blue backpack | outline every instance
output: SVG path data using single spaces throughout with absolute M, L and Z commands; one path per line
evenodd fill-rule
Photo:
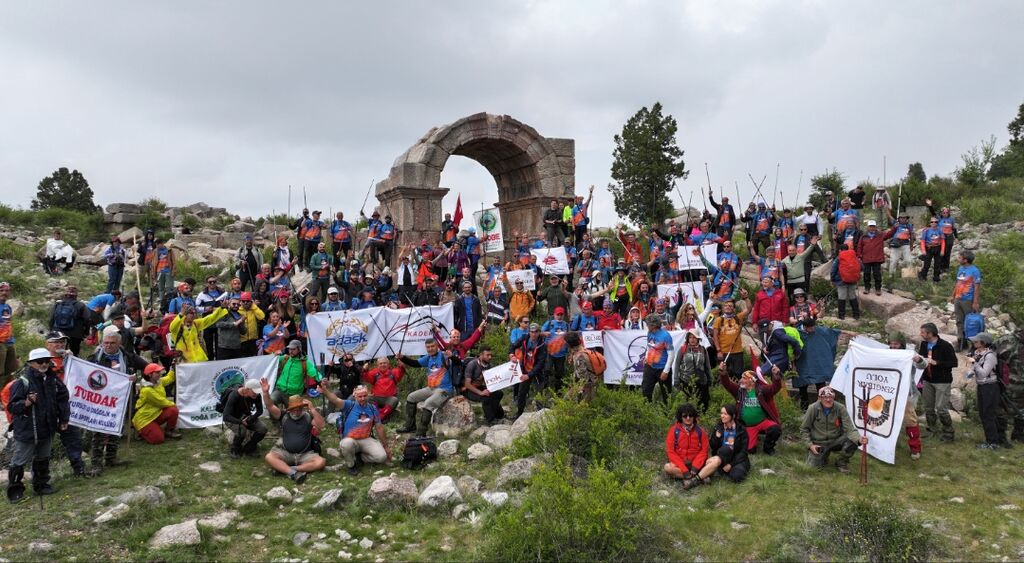
M 972 312 L 965 315 L 964 320 L 964 337 L 969 339 L 981 332 L 985 331 L 985 324 L 984 317 L 979 313 Z
M 53 314 L 53 329 L 63 331 L 72 330 L 75 326 L 75 321 L 76 313 L 75 302 L 66 300 L 62 300 L 55 303 Z

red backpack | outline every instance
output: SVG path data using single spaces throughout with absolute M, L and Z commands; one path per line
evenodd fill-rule
M 840 279 L 847 284 L 852 284 L 856 285 L 860 280 L 861 274 L 861 264 L 854 250 L 843 250 L 838 253 L 838 271 Z
M 163 357 L 172 357 L 180 354 L 174 349 L 181 336 L 183 329 L 179 329 L 178 333 L 174 335 L 170 335 L 170 324 L 178 314 L 172 313 L 168 313 L 163 316 L 159 325 L 154 331 L 157 341 L 154 352 Z

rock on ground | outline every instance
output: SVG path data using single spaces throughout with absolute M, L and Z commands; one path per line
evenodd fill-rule
M 463 396 L 456 396 L 445 402 L 443 406 L 435 412 L 432 421 L 432 428 L 436 434 L 447 437 L 456 437 L 465 433 L 474 427 L 475 415 L 469 402 Z
M 166 526 L 157 531 L 149 540 L 149 546 L 152 548 L 158 548 L 176 545 L 195 545 L 201 542 L 201 538 L 196 519 L 191 519 L 180 523 Z
M 119 519 L 129 512 L 130 508 L 128 504 L 124 503 L 119 503 L 103 513 L 94 520 L 94 524 L 101 524 L 113 521 Z
M 478 493 L 483 490 L 483 483 L 479 480 L 471 476 L 465 475 L 458 479 L 457 483 L 459 490 L 468 493 Z
M 503 505 L 508 501 L 509 497 L 508 493 L 497 491 L 494 492 L 488 491 L 481 494 L 483 499 L 492 505 L 499 507 Z
M 518 418 L 511 426 L 510 433 L 513 440 L 527 433 L 538 424 L 542 424 L 543 420 L 548 414 L 548 409 L 543 409 L 533 412 L 525 413 Z
M 467 451 L 467 456 L 469 460 L 477 460 L 485 458 L 491 455 L 493 452 L 492 448 L 484 444 L 478 443 L 470 446 Z
M 265 495 L 268 500 L 292 501 L 292 495 L 290 491 L 282 486 L 277 486 L 268 491 Z
M 299 532 L 294 535 L 292 539 L 292 543 L 296 546 L 301 546 L 311 538 L 311 534 L 307 532 Z
M 431 482 L 418 498 L 417 505 L 422 506 L 435 507 L 450 502 L 461 502 L 462 498 L 455 482 L 450 476 L 439 476 Z
M 444 458 L 451 457 L 457 454 L 460 445 L 458 440 L 450 439 L 451 440 L 446 440 L 440 443 L 437 448 L 438 458 Z
M 513 439 L 511 433 L 511 425 L 492 425 L 487 431 L 483 442 L 496 450 L 507 448 L 512 444 Z
M 221 466 L 219 462 L 206 462 L 198 466 L 201 470 L 213 473 L 221 473 Z
M 532 458 L 524 458 L 512 461 L 503 466 L 500 470 L 496 480 L 497 487 L 503 487 L 508 484 L 526 483 L 532 475 L 538 464 L 537 459 Z
M 865 310 L 880 318 L 887 319 L 910 310 L 916 306 L 916 301 L 898 296 L 894 294 L 883 292 L 880 296 L 873 293 L 865 294 L 861 291 L 858 295 L 858 299 Z
M 53 550 L 54 546 L 52 543 L 44 541 L 37 541 L 28 543 L 28 553 L 46 553 Z
M 458 519 L 464 514 L 470 510 L 470 505 L 462 503 L 455 506 L 452 511 L 452 519 Z
M 336 488 L 327 491 L 323 495 L 313 506 L 314 509 L 329 509 L 336 506 L 339 503 L 342 492 L 341 488 Z
M 419 494 L 415 484 L 411 479 L 398 477 L 392 473 L 390 476 L 379 478 L 374 481 L 369 488 L 368 495 L 371 501 L 378 503 L 396 503 L 412 504 L 417 501 Z
M 155 486 L 147 485 L 143 485 L 121 494 L 113 499 L 115 503 L 131 504 L 135 503 L 154 504 L 161 504 L 166 500 L 166 496 L 164 492 Z
M 230 510 L 221 512 L 212 516 L 209 516 L 198 520 L 198 525 L 218 530 L 224 529 L 230 525 L 239 515 L 237 511 Z
M 233 502 L 234 506 L 241 507 L 256 504 L 264 504 L 265 502 L 263 499 L 254 495 L 242 494 L 234 496 Z

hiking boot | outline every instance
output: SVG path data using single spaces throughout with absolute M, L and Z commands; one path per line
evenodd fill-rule
M 952 435 L 943 435 L 940 437 L 940 441 L 947 443 L 951 443 L 954 442 L 954 436 Z
M 46 483 L 37 488 L 34 487 L 34 491 L 35 495 L 40 496 L 50 495 L 55 493 L 57 491 L 48 483 Z
M 242 457 L 242 453 L 239 450 L 232 448 L 229 454 L 232 459 L 239 459 Z
M 297 484 L 300 485 L 305 482 L 307 477 L 307 473 L 302 471 L 297 471 L 289 477 Z
M 428 434 L 433 413 L 430 411 L 422 408 L 417 414 L 416 418 L 415 435 L 418 437 L 424 437 Z
M 688 479 L 684 480 L 682 487 L 685 490 L 689 490 L 698 486 L 705 484 L 703 479 L 698 477 L 694 477 L 696 478 Z
M 998 443 L 998 444 L 1001 448 L 1006 449 L 1013 449 L 1013 444 L 1008 440 L 1004 440 Z
M 351 476 L 356 476 L 360 473 L 360 469 L 359 464 L 355 464 L 353 465 L 347 469 L 348 474 Z
M 106 467 L 124 467 L 131 464 L 126 460 L 113 458 L 115 459 L 107 459 L 105 462 Z
M 840 474 L 849 474 L 850 472 L 849 465 L 847 464 L 836 464 L 836 468 Z
M 87 478 L 91 477 L 91 475 L 87 470 L 84 463 L 80 458 L 76 463 L 72 462 L 73 475 L 74 477 Z
M 921 458 L 921 454 L 920 452 L 910 453 L 910 458 L 915 461 L 919 460 Z
M 406 402 L 405 409 L 405 422 L 403 426 L 395 431 L 399 433 L 408 433 L 414 431 L 416 427 L 416 403 Z
M 863 292 L 865 295 L 870 294 L 870 288 L 864 288 L 864 292 Z
M 987 450 L 991 451 L 998 450 L 1000 446 L 997 444 L 985 443 L 981 443 L 976 446 L 978 450 Z
M 165 433 L 165 436 L 170 439 L 177 440 L 181 439 L 184 435 L 180 432 L 175 430 L 170 430 Z
M 876 289 L 875 292 L 876 295 L 880 296 L 882 293 L 881 289 Z

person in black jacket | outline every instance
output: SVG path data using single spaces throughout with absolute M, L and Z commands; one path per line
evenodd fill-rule
M 103 332 L 101 344 L 87 360 L 91 362 L 127 374 L 145 369 L 149 362 L 134 353 L 123 348 L 120 334 L 114 326 L 108 326 Z M 91 474 L 96 475 L 102 474 L 104 464 L 108 467 L 115 467 L 127 465 L 128 461 L 116 459 L 121 436 L 116 434 L 110 434 L 94 432 L 91 447 Z M 130 381 L 134 382 L 134 375 L 129 375 Z
M 439 305 L 439 294 L 436 288 L 436 283 L 439 277 L 435 275 L 431 275 L 424 278 L 422 289 L 415 291 L 412 296 L 413 304 L 418 307 Z
M 223 421 L 234 434 L 230 452 L 231 457 L 236 459 L 244 455 L 252 457 L 259 457 L 258 446 L 260 442 L 266 435 L 268 431 L 266 426 L 260 419 L 263 413 L 262 393 L 260 382 L 254 379 L 249 379 L 241 386 L 231 392 L 225 401 L 223 412 Z
M 51 331 L 55 330 L 64 333 L 68 340 L 68 347 L 77 357 L 80 353 L 81 343 L 88 333 L 93 322 L 93 315 L 86 305 L 78 299 L 78 290 L 76 286 L 70 285 L 65 288 L 63 299 L 56 302 L 51 310 L 48 327 Z
M 522 415 L 525 410 L 531 385 L 539 391 L 545 386 L 544 369 L 547 363 L 547 349 L 538 324 L 532 323 L 529 327 L 528 333 L 515 342 L 511 342 L 509 360 L 519 362 L 521 371 L 520 382 L 515 385 L 513 390 L 517 411 L 513 420 Z
M 924 323 L 920 329 L 921 342 L 913 359 L 915 367 L 923 370 L 922 380 L 923 384 L 922 395 L 927 424 L 926 431 L 931 435 L 937 434 L 937 423 L 941 423 L 942 427 L 941 441 L 952 442 L 955 436 L 951 418 L 949 414 L 952 377 L 952 369 L 959 365 L 953 345 L 939 338 L 937 326 L 932 323 Z
M 48 495 L 56 492 L 49 483 L 51 446 L 54 434 L 67 430 L 70 415 L 68 391 L 63 382 L 49 371 L 52 355 L 45 347 L 31 350 L 24 373 L 12 383 L 7 409 L 11 416 L 15 444 L 14 453 L 8 473 L 7 497 L 12 504 L 24 500 L 24 466 L 32 460 L 33 488 L 36 495 Z
M 333 358 L 328 363 L 325 367 L 326 377 L 329 379 L 333 377 L 337 378 L 339 382 L 339 388 L 336 394 L 343 399 L 348 399 L 354 391 L 355 387 L 361 384 L 364 369 L 362 365 L 354 361 L 353 354 L 346 353 L 336 363 Z
M 482 306 L 480 300 L 473 292 L 473 284 L 468 281 L 464 281 L 462 285 L 462 293 L 457 297 L 453 303 L 453 308 L 455 328 L 465 334 L 471 334 L 474 330 L 484 319 L 482 315 Z
M 698 484 L 707 484 L 716 472 L 727 477 L 734 483 L 738 483 L 744 480 L 750 469 L 750 462 L 747 452 L 747 432 L 737 415 L 736 404 L 728 403 L 720 409 L 720 421 L 715 427 L 709 439 L 711 457 L 708 458 L 703 467 L 695 479 L 684 483 L 684 488 L 690 488 Z

